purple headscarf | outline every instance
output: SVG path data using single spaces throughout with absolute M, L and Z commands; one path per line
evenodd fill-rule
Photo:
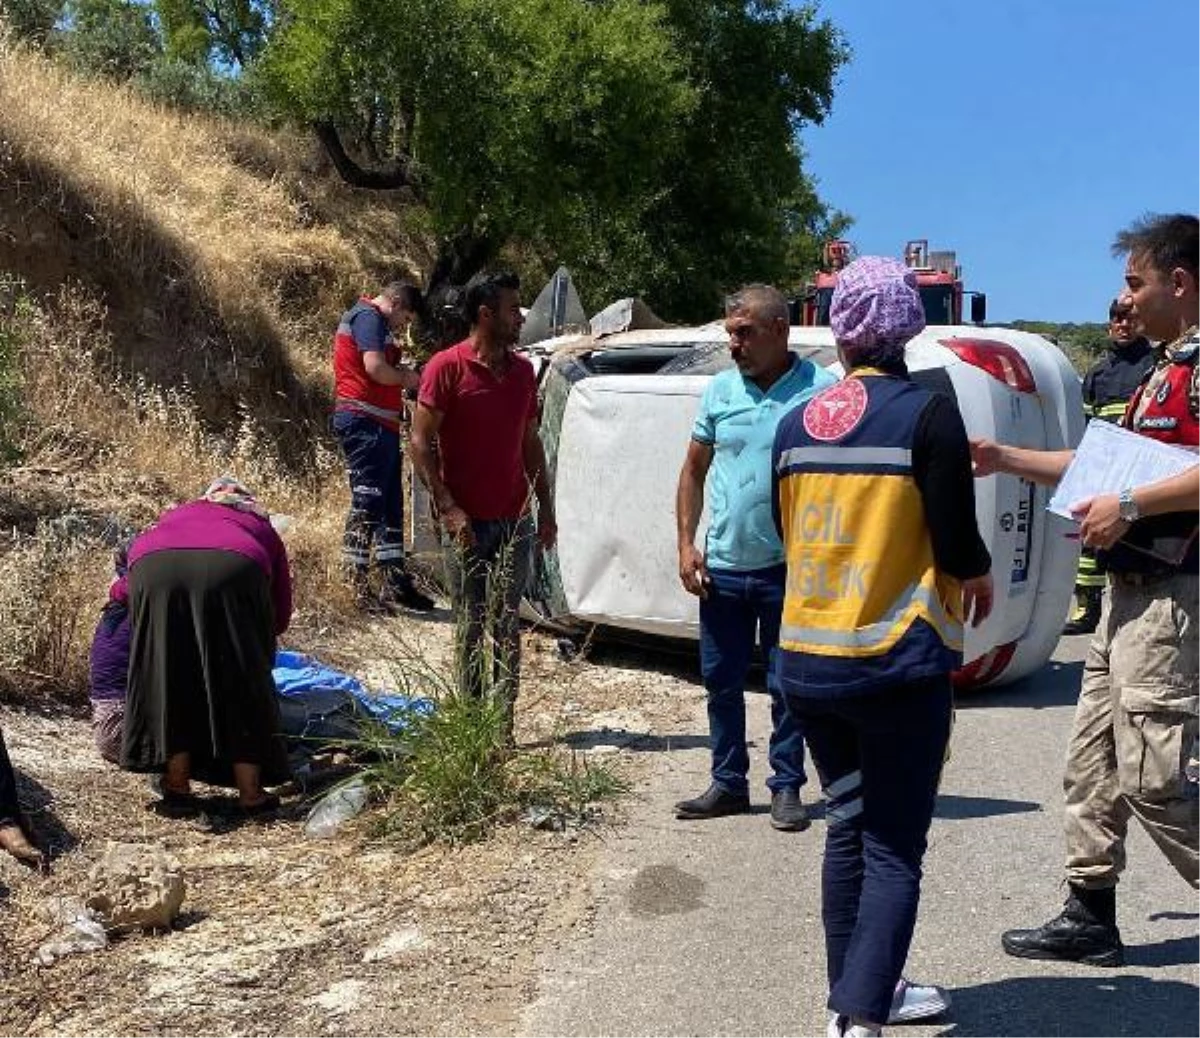
M 904 345 L 924 329 L 926 322 L 914 272 L 895 259 L 865 255 L 839 272 L 830 307 L 830 322 L 836 341 L 850 360 L 860 360 L 867 357 L 879 361 L 903 359 Z

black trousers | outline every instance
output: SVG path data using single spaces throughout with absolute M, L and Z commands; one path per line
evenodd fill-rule
M 0 828 L 12 825 L 19 825 L 21 816 L 17 792 L 15 774 L 5 744 L 2 730 L 0 730 Z

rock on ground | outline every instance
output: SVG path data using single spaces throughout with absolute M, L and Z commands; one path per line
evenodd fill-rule
M 159 845 L 110 842 L 102 858 L 92 869 L 89 876 L 90 890 L 86 904 L 99 914 L 110 929 L 168 929 L 181 908 L 185 895 L 185 883 L 182 868 L 178 860 Z

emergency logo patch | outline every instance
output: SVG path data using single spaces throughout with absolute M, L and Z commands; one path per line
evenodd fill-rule
M 816 395 L 804 410 L 803 421 L 805 431 L 816 440 L 829 442 L 841 439 L 857 426 L 865 413 L 868 401 L 867 391 L 860 378 L 847 378 Z
M 1179 420 L 1173 416 L 1149 416 L 1141 420 L 1138 424 L 1138 430 L 1168 430 L 1176 428 Z

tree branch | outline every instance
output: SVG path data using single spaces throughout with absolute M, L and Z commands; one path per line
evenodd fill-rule
M 335 168 L 344 181 L 353 186 L 374 190 L 391 190 L 408 187 L 420 194 L 420 185 L 407 163 L 403 160 L 390 170 L 367 170 L 348 155 L 336 126 L 328 121 L 312 122 L 312 129 L 328 155 Z

